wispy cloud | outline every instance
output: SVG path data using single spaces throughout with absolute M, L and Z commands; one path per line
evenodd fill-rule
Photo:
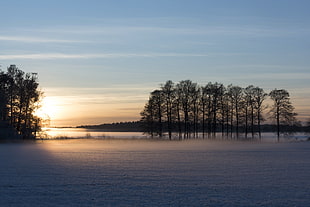
M 47 53 L 43 54 L 24 54 L 4 55 L 0 55 L 0 59 L 2 60 L 27 59 L 85 59 L 106 58 L 146 58 L 165 57 L 205 57 L 209 55 L 205 54 L 201 54 L 183 53 L 111 53 L 89 54 L 73 54 L 53 53 Z
M 88 42 L 90 41 L 75 40 L 57 39 L 45 38 L 35 37 L 17 36 L 0 36 L 0 41 L 12 41 L 28 43 L 77 43 Z
M 84 35 L 117 35 L 115 36 L 124 35 L 137 34 L 145 33 L 150 34 L 173 35 L 202 35 L 241 36 L 269 37 L 282 36 L 309 35 L 310 30 L 306 28 L 294 26 L 281 26 L 269 25 L 263 26 L 241 25 L 214 25 L 178 26 L 169 25 L 165 26 L 147 26 L 143 25 L 139 26 L 127 26 L 119 25 L 117 26 L 108 26 L 94 27 L 90 26 L 74 27 L 55 27 L 51 28 L 31 29 L 32 30 L 26 29 L 24 30 L 27 31 L 45 33 L 65 34 Z

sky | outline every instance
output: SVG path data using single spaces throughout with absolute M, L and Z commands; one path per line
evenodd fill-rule
M 14 0 L 6 1 L 0 0 L 0 64 L 3 71 L 12 63 L 24 71 L 38 73 L 40 87 L 45 95 L 41 112 L 50 117 L 52 126 L 69 126 L 139 120 L 141 111 L 148 99 L 150 93 L 168 80 L 176 82 L 188 79 L 201 85 L 211 82 L 219 82 L 225 85 L 232 84 L 244 87 L 251 85 L 262 87 L 267 93 L 276 88 L 288 90 L 300 121 L 310 117 L 310 11 L 310 0 L 219 0 L 215 1 L 203 0 L 158 0 L 154 1 L 142 0 L 55 0 L 51 1 L 31 0 Z

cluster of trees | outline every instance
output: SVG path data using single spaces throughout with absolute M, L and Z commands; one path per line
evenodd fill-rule
M 34 115 L 35 110 L 39 107 L 39 101 L 42 96 L 42 92 L 38 91 L 38 81 L 36 73 L 26 73 L 19 69 L 15 65 L 11 65 L 11 66 L 7 68 L 7 72 L 0 71 L 0 121 L 3 123 L 7 123 L 16 130 L 20 137 L 27 139 L 35 138 L 37 133 L 40 129 L 40 118 Z
M 166 131 L 170 140 L 175 133 L 179 139 L 195 137 L 202 135 L 202 137 L 214 135 L 217 131 L 227 135 L 233 136 L 233 132 L 237 138 L 242 131 L 246 138 L 250 132 L 253 138 L 256 133 L 261 138 L 261 123 L 264 121 L 263 112 L 267 107 L 264 103 L 268 95 L 273 101 L 273 105 L 270 110 L 271 118 L 276 121 L 277 127 L 277 134 L 280 135 L 280 126 L 284 124 L 291 124 L 295 122 L 295 117 L 294 108 L 290 102 L 289 93 L 283 89 L 279 90 L 275 89 L 268 94 L 264 92 L 262 88 L 251 85 L 245 88 L 229 84 L 226 88 L 222 83 L 209 83 L 204 86 L 200 86 L 190 80 L 183 80 L 176 84 L 169 80 L 164 84 L 162 84 L 160 88 L 151 92 L 149 99 L 141 113 L 141 121 L 143 124 L 143 131 L 153 136 L 163 137 Z

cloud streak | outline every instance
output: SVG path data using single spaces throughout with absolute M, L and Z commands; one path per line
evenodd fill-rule
M 0 41 L 13 41 L 17 42 L 32 43 L 78 43 L 87 42 L 89 41 L 73 40 L 57 39 L 43 38 L 37 37 L 33 37 L 15 36 L 0 36 Z
M 147 33 L 147 34 L 168 35 L 206 35 L 235 36 L 271 37 L 303 35 L 308 35 L 310 32 L 309 28 L 298 27 L 290 25 L 285 26 L 276 26 L 272 25 L 261 26 L 243 25 L 211 25 L 207 26 L 203 25 L 191 26 L 162 26 L 147 26 L 143 25 L 139 26 L 126 26 L 122 25 L 116 26 L 110 26 L 94 27 L 90 26 L 74 27 L 60 27 L 46 28 L 27 30 L 26 31 L 60 34 L 91 35 L 107 35 L 120 36 L 125 35 Z
M 57 59 L 89 59 L 108 58 L 146 58 L 167 57 L 205 57 L 209 55 L 205 54 L 201 54 L 181 53 L 111 53 L 89 54 L 73 54 L 53 53 L 45 53 L 41 54 L 24 54 L 4 55 L 0 55 L 0 60 L 5 60 L 26 59 L 36 60 Z

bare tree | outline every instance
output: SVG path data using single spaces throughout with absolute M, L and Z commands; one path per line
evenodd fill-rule
M 182 106 L 181 100 L 182 94 L 181 96 L 182 91 L 178 89 L 178 85 L 175 89 L 176 96 L 175 98 L 174 105 L 176 109 L 177 122 L 178 128 L 178 132 L 179 140 L 183 139 L 182 138 L 182 117 L 181 119 L 182 108 L 181 110 Z
M 195 86 L 191 92 L 192 93 L 191 98 L 192 96 L 191 103 L 191 113 L 190 113 L 192 118 L 191 121 L 193 124 L 193 131 L 194 137 L 198 137 L 198 122 L 200 109 L 199 111 L 200 92 L 200 88 L 199 88 L 196 83 Z
M 255 105 L 256 114 L 259 137 L 261 140 L 261 121 L 265 120 L 264 119 L 262 115 L 263 110 L 266 108 L 263 104 L 263 103 L 267 96 L 267 92 L 266 94 L 263 89 L 258 87 L 254 87 L 256 88 L 253 88 L 253 97 Z
M 280 132 L 280 125 L 282 124 L 289 125 L 295 122 L 296 118 L 294 117 L 298 114 L 294 113 L 294 108 L 290 101 L 290 97 L 289 92 L 284 89 L 273 89 L 269 94 L 270 97 L 273 101 L 274 102 L 272 107 L 270 111 L 272 114 L 272 118 L 276 121 L 277 129 L 277 134 L 278 140 L 279 142 Z
M 140 113 L 141 117 L 141 121 L 144 132 L 145 132 L 151 135 L 152 139 L 154 137 L 155 129 L 155 121 L 156 123 L 155 116 L 154 107 L 155 107 L 153 103 L 152 104 L 152 99 L 149 99 L 148 103 L 144 106 L 144 110 Z
M 168 80 L 161 88 L 162 92 L 164 108 L 166 117 L 167 126 L 169 138 L 171 141 L 172 136 L 172 132 L 173 116 L 174 109 L 175 95 L 174 83 L 170 80 Z
M 245 94 L 244 98 L 245 108 L 245 135 L 247 138 L 248 128 L 248 119 L 250 119 L 251 127 L 252 139 L 254 136 L 254 123 L 255 115 L 254 111 L 255 107 L 254 92 L 254 87 L 252 84 L 244 89 L 244 94 Z
M 189 138 L 190 136 L 190 112 L 192 112 L 191 108 L 191 104 L 193 104 L 196 100 L 197 96 L 194 95 L 197 93 L 198 88 L 197 84 L 189 80 L 184 80 L 186 81 L 180 81 L 177 85 L 178 95 L 180 95 L 179 99 L 181 104 L 184 116 L 184 138 Z
M 141 120 L 143 124 L 144 130 L 151 134 L 151 136 L 157 135 L 162 138 L 163 128 L 163 122 L 162 124 L 163 112 L 162 91 L 160 90 L 154 90 L 151 94 L 149 98 L 148 102 L 145 106 L 143 111 L 140 113 L 142 117 Z
M 226 87 L 222 84 L 220 84 L 219 93 L 219 109 L 220 119 L 221 127 L 222 137 L 224 134 L 226 118 L 227 107 L 226 92 Z
M 242 100 L 243 94 L 243 90 L 241 87 L 237 86 L 229 85 L 228 88 L 228 92 L 231 99 L 231 102 L 233 107 L 231 111 L 232 115 L 234 112 L 235 116 L 236 129 L 236 133 L 237 139 L 239 136 L 239 125 L 240 121 L 241 105 L 240 100 Z
M 205 87 L 201 87 L 200 94 L 201 92 L 200 99 L 200 109 L 202 117 L 201 121 L 202 125 L 202 135 L 204 139 L 205 137 L 206 121 L 206 117 L 208 116 L 207 112 L 208 104 L 210 99 L 209 95 L 209 91 L 208 86 L 203 86 Z
M 151 93 L 151 98 L 154 105 L 155 112 L 155 116 L 157 120 L 157 124 L 156 126 L 157 132 L 160 138 L 163 134 L 163 122 L 162 124 L 163 112 L 162 91 L 160 90 L 156 90 Z
M 232 115 L 231 110 L 232 112 L 232 107 L 230 99 L 230 96 L 227 90 L 225 90 L 225 92 L 223 96 L 222 104 L 223 116 L 225 124 L 226 132 L 226 136 L 228 136 L 230 128 L 229 125 L 230 127 L 230 119 L 231 121 L 233 117 L 230 115 Z

